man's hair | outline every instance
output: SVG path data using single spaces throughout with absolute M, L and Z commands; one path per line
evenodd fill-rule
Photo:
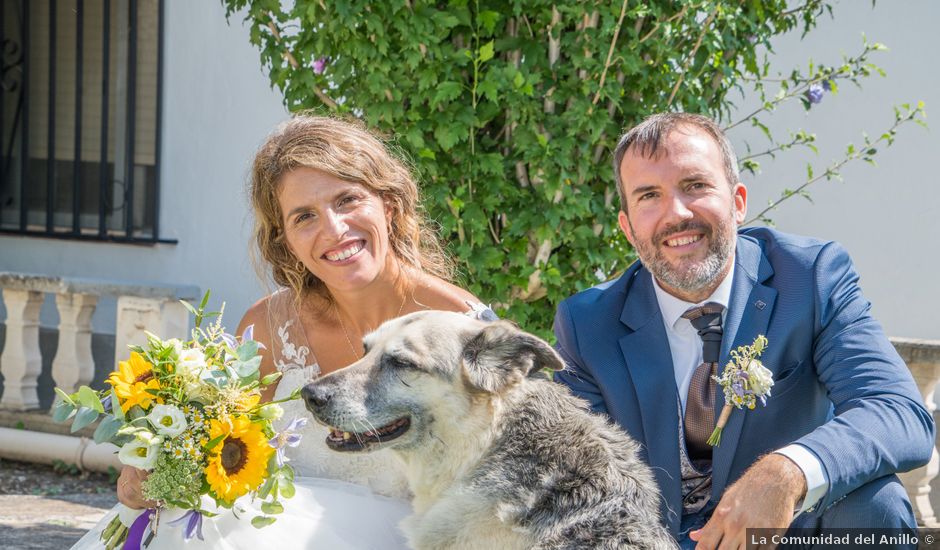
M 623 158 L 629 149 L 634 148 L 640 155 L 652 159 L 671 133 L 681 127 L 689 127 L 701 130 L 713 138 L 721 153 L 726 178 L 732 187 L 739 182 L 739 173 L 736 155 L 730 143 L 724 133 L 714 120 L 702 115 L 686 113 L 671 112 L 651 115 L 625 133 L 620 139 L 614 152 L 613 167 L 621 210 L 627 214 L 627 203 L 620 171 L 620 166 Z

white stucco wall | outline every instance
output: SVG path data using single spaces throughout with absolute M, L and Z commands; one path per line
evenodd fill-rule
M 237 14 L 228 25 L 220 1 L 175 2 L 166 2 L 163 98 L 160 226 L 161 238 L 178 239 L 177 245 L 138 246 L 0 235 L 0 270 L 42 273 L 52 275 L 190 284 L 212 290 L 215 305 L 226 299 L 226 325 L 233 329 L 247 307 L 263 294 L 249 261 L 246 249 L 250 232 L 245 183 L 251 156 L 267 133 L 288 116 L 278 93 L 271 89 L 260 65 L 259 52 L 248 42 L 248 31 Z M 94 331 L 114 333 L 113 299 L 102 302 L 93 320 Z M 57 321 L 48 301 L 41 320 L 47 327 Z
M 940 339 L 940 326 L 934 313 L 940 306 L 940 284 L 936 283 L 940 265 L 940 198 L 937 171 L 933 164 L 940 156 L 940 122 L 933 118 L 929 130 L 910 124 L 901 130 L 894 146 L 876 154 L 877 168 L 860 161 L 844 169 L 844 181 L 819 182 L 810 188 L 813 203 L 793 197 L 770 215 L 780 230 L 838 240 L 848 249 L 861 276 L 861 286 L 888 335 Z M 834 6 L 834 18 L 822 17 L 817 29 L 801 40 L 798 33 L 776 40 L 774 66 L 786 72 L 795 67 L 806 67 L 809 59 L 829 65 L 840 64 L 842 54 L 854 55 L 861 51 L 863 31 L 870 41 L 884 42 L 891 50 L 873 55 L 872 61 L 887 71 L 887 78 L 874 77 L 864 80 L 861 89 L 843 83 L 837 95 L 829 95 L 807 112 L 795 101 L 765 120 L 784 138 L 789 130 L 804 129 L 818 134 L 820 154 L 783 152 L 776 161 L 764 161 L 761 175 L 743 178 L 750 191 L 750 214 L 756 214 L 785 188 L 793 188 L 806 180 L 806 161 L 815 161 L 818 173 L 844 151 L 849 142 L 860 144 L 863 130 L 876 136 L 893 124 L 892 105 L 924 100 L 929 114 L 940 111 L 940 42 L 934 26 L 940 21 L 940 3 L 933 0 L 910 0 L 903 2 L 903 15 L 897 13 L 899 2 L 878 2 L 873 9 L 870 2 L 844 0 Z M 729 136 L 740 146 L 747 135 L 754 146 L 764 142 L 752 131 L 733 130 Z M 749 104 L 745 103 L 740 111 L 746 114 Z

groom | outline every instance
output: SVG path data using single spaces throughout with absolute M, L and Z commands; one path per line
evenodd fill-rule
M 746 217 L 747 190 L 739 180 L 735 155 L 722 131 L 710 118 L 682 113 L 654 114 L 622 137 L 615 152 L 614 167 L 621 204 L 618 224 L 640 257 L 620 278 L 574 295 L 560 304 L 555 320 L 557 348 L 569 366 L 556 378 L 642 443 L 661 490 L 663 519 L 683 547 L 744 546 L 746 528 L 915 527 L 911 506 L 895 474 L 926 463 L 933 449 L 934 424 L 906 367 L 872 317 L 847 252 L 836 243 L 795 236 L 764 228 L 737 229 Z M 752 343 L 759 334 L 770 341 L 761 359 L 776 381 L 765 406 L 732 411 L 717 448 L 705 443 L 725 402 L 722 389 L 711 379 L 729 360 L 729 351 Z

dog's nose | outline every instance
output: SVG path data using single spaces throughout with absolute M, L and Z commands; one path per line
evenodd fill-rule
M 314 413 L 326 406 L 330 400 L 330 394 L 314 384 L 307 384 L 301 391 L 301 396 L 305 403 L 306 407 L 310 412 Z

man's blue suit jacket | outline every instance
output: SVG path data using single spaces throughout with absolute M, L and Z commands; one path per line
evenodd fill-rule
M 798 237 L 763 228 L 741 229 L 737 241 L 732 293 L 726 317 L 719 369 L 729 361 L 729 351 L 765 334 L 769 342 L 761 361 L 773 372 L 775 384 L 765 407 L 733 411 L 713 456 L 712 504 L 717 503 L 723 491 L 762 455 L 794 442 L 805 446 L 820 459 L 831 487 L 813 511 L 819 514 L 848 493 L 878 477 L 926 464 L 934 446 L 934 426 L 909 372 L 870 312 L 870 304 L 862 295 L 855 270 L 846 251 L 836 243 Z M 569 366 L 555 377 L 641 443 L 661 490 L 664 522 L 677 535 L 681 512 L 678 398 L 669 346 L 651 275 L 638 260 L 618 279 L 582 292 L 560 303 L 555 320 L 556 348 Z M 716 419 L 725 402 L 721 391 L 717 392 Z

